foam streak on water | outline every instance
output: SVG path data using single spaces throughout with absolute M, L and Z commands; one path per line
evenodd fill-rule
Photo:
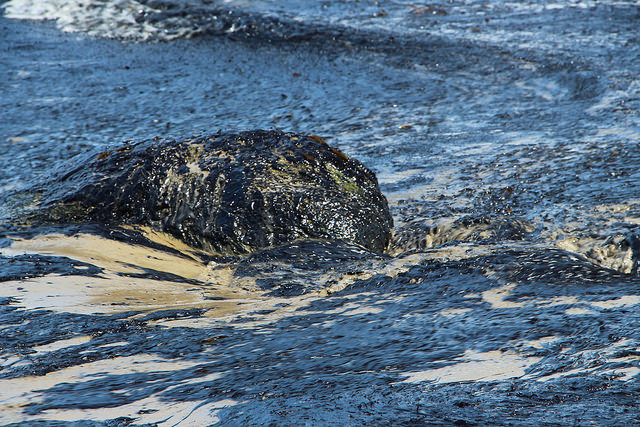
M 163 39 L 161 31 L 148 24 L 138 24 L 134 18 L 146 8 L 136 0 L 104 1 L 90 1 L 76 0 L 60 2 L 55 0 L 45 1 L 37 1 L 25 0 L 7 2 L 4 6 L 6 16 L 15 19 L 40 20 L 50 20 L 55 21 L 57 26 L 64 31 L 85 32 L 94 36 L 129 38 L 134 40 Z

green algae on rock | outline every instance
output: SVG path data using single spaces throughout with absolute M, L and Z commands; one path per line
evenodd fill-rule
M 287 243 L 300 238 L 315 238 L 346 241 L 380 253 L 389 245 L 393 223 L 386 200 L 381 193 L 374 173 L 357 161 L 332 148 L 318 137 L 273 131 L 258 130 L 238 133 L 219 133 L 215 135 L 196 136 L 180 141 L 155 139 L 122 146 L 87 159 L 77 167 L 43 185 L 41 198 L 36 211 L 30 215 L 30 223 L 104 223 L 114 225 L 145 225 L 172 234 L 192 246 L 216 253 L 239 254 L 252 252 L 258 249 Z

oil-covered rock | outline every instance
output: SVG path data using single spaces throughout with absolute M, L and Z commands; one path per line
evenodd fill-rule
M 314 136 L 260 130 L 245 132 L 198 136 L 180 141 L 158 139 L 123 145 L 113 150 L 94 155 L 72 170 L 43 185 L 35 213 L 30 216 L 30 223 L 82 223 L 97 222 L 115 225 L 147 225 L 174 235 L 195 247 L 214 252 L 238 254 L 251 252 L 257 249 L 287 243 L 299 238 L 316 238 L 346 241 L 377 252 L 385 251 L 391 236 L 392 218 L 373 172 Z

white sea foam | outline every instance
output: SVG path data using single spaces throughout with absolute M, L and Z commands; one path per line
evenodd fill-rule
M 176 38 L 177 34 L 169 34 L 160 29 L 148 23 L 138 23 L 135 18 L 139 14 L 153 12 L 154 10 L 134 0 L 72 0 L 68 1 L 50 0 L 9 0 L 4 6 L 6 17 L 14 19 L 35 20 L 47 20 L 54 21 L 61 30 L 68 32 L 83 32 L 95 36 L 111 38 L 122 38 L 140 41 L 155 39 L 167 39 Z

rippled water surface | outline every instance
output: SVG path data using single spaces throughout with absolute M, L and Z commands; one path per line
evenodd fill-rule
M 319 135 L 375 172 L 395 218 L 395 238 L 387 254 L 370 254 L 342 243 L 306 241 L 263 251 L 245 259 L 210 262 L 173 237 L 151 230 L 57 227 L 24 234 L 0 228 L 0 419 L 4 424 L 189 425 L 334 425 L 639 424 L 640 368 L 640 282 L 637 277 L 640 246 L 640 7 L 633 1 L 450 1 L 408 4 L 396 1 L 280 1 L 134 0 L 45 1 L 4 1 L 0 27 L 0 218 L 16 218 L 26 203 L 18 192 L 78 162 L 78 157 L 132 140 L 184 137 L 221 130 L 274 129 Z

